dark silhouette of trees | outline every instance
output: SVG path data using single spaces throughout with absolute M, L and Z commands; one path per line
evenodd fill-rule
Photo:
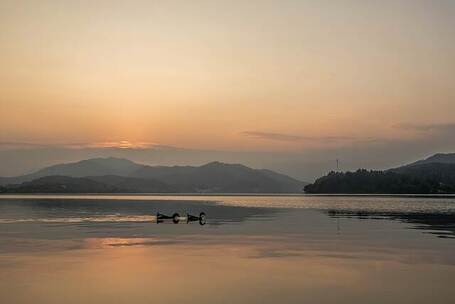
M 384 171 L 379 171 L 360 169 L 354 172 L 330 172 L 329 174 L 318 179 L 314 183 L 303 187 L 306 193 L 329 193 L 364 194 L 442 194 L 455 193 L 455 164 L 447 164 L 437 163 L 406 167 Z

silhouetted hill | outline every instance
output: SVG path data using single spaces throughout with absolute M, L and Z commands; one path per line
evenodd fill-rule
M 424 160 L 400 167 L 384 171 L 369 171 L 362 169 L 352 172 L 331 172 L 327 175 L 318 179 L 312 184 L 305 186 L 304 190 L 308 193 L 352 193 L 359 194 L 363 193 L 384 194 L 444 194 L 455 193 L 455 162 L 452 162 L 454 154 L 437 154 Z
M 79 161 L 79 162 L 60 164 L 44 168 L 34 173 L 15 177 L 8 177 L 0 178 L 0 185 L 12 184 L 16 184 L 36 179 L 42 177 L 59 175 L 60 176 L 77 177 L 96 176 L 109 175 L 128 176 L 136 170 L 137 170 L 143 166 L 125 159 L 109 157 L 110 158 L 97 158 Z
M 175 186 L 177 187 L 179 192 L 219 192 L 230 193 L 234 192 L 267 193 L 301 192 L 304 183 L 288 177 L 286 178 L 282 175 L 271 171 L 255 170 L 239 164 L 228 164 L 217 162 L 213 162 L 199 167 L 187 166 L 161 167 L 144 167 L 134 173 L 134 177 L 147 178 L 153 178 Z
M 128 160 L 112 158 L 106 159 L 93 159 L 67 164 L 57 165 L 40 170 L 32 174 L 0 180 L 0 184 L 7 185 L 8 191 L 14 191 L 19 192 L 20 189 L 37 189 L 39 185 L 48 189 L 51 185 L 42 183 L 37 185 L 24 183 L 22 188 L 18 184 L 47 176 L 84 177 L 83 183 L 87 180 L 103 184 L 106 188 L 116 192 L 177 192 L 200 193 L 300 193 L 305 183 L 284 175 L 268 170 L 257 170 L 238 164 L 229 164 L 214 162 L 201 166 L 175 166 L 171 167 L 161 166 L 155 167 L 137 164 Z
M 176 192 L 175 188 L 167 184 L 157 180 L 153 179 L 145 179 L 129 177 L 118 176 L 112 175 L 106 176 L 91 176 L 86 178 L 88 179 L 111 186 L 117 189 L 122 192 L 129 193 L 167 193 Z
M 116 187 L 107 185 L 87 178 L 78 178 L 62 176 L 50 176 L 46 177 L 43 177 L 17 185 L 10 186 L 3 189 L 3 192 L 12 193 L 104 193 L 121 192 Z
M 417 161 L 413 163 L 403 166 L 404 167 L 408 167 L 418 165 L 433 163 L 455 164 L 455 153 L 437 153 L 425 159 Z

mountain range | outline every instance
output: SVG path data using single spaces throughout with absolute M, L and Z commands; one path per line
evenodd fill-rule
M 238 164 L 229 164 L 218 162 L 213 162 L 200 166 L 151 166 L 139 164 L 126 159 L 109 157 L 111 158 L 95 158 L 72 163 L 60 164 L 47 167 L 30 174 L 13 177 L 6 177 L 0 178 L 0 191 L 10 193 L 297 193 L 301 192 L 305 183 L 285 175 L 264 169 L 254 169 Z

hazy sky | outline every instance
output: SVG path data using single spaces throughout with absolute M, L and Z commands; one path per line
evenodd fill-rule
M 446 145 L 455 135 L 455 1 L 252 1 L 10 1 L 0 0 L 0 139 L 2 143 L 18 142 L 40 144 L 98 146 L 146 146 L 151 143 L 189 148 L 237 151 L 275 151 L 300 152 L 329 149 L 357 149 L 376 142 L 426 142 L 436 136 Z

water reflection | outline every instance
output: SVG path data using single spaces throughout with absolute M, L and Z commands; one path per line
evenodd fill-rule
M 333 204 L 320 203 L 323 208 L 276 208 L 287 199 L 274 197 L 275 207 L 250 207 L 238 204 L 219 204 L 207 201 L 78 200 L 0 200 L 0 303 L 61 303 L 63 298 L 65 303 L 152 303 L 157 301 L 157 295 L 166 295 L 158 299 L 162 303 L 405 303 L 451 303 L 455 295 L 452 282 L 455 278 L 455 241 L 420 233 L 424 231 L 453 234 L 454 216 L 449 212 L 430 212 L 424 213 L 359 211 L 346 208 L 333 208 Z M 157 211 L 171 217 L 169 225 L 155 224 Z M 198 225 L 201 211 L 209 215 L 205 226 Z M 179 213 L 179 224 L 172 224 L 173 212 Z
M 178 201 L 151 201 L 87 200 L 75 200 L 23 199 L 21 200 L 0 200 L 0 251 L 16 251 L 20 248 L 34 250 L 32 242 L 18 242 L 22 239 L 33 240 L 71 240 L 89 238 L 109 238 L 148 237 L 176 235 L 200 235 L 218 233 L 224 234 L 231 233 L 232 229 L 222 229 L 224 225 L 235 226 L 249 221 L 253 222 L 266 221 L 276 216 L 284 210 L 255 207 L 223 206 L 208 202 Z M 156 225 L 157 222 L 163 224 L 169 221 L 186 225 Z M 239 227 L 245 234 L 256 228 Z M 205 218 L 206 213 L 210 215 L 209 219 Z M 196 221 L 199 225 L 190 225 Z M 179 214 L 175 219 L 173 213 Z M 9 246 L 3 244 L 17 244 Z M 171 216 L 162 216 L 164 213 Z
M 329 210 L 325 212 L 332 218 L 354 218 L 366 220 L 395 220 L 407 223 L 413 224 L 413 229 L 423 230 L 427 233 L 435 235 L 440 238 L 455 238 L 455 213 L 413 213 L 383 212 L 365 211 L 356 210 L 358 211 L 346 210 Z
M 291 249 L 299 239 L 224 236 L 219 238 L 189 236 L 182 239 L 162 238 L 98 238 L 84 239 L 83 248 L 63 251 L 40 252 L 7 256 L 10 266 L 1 265 L 0 280 L 0 300 L 4 303 L 61 303 L 62 299 L 67 303 L 152 303 L 157 301 L 157 295 L 161 295 L 159 303 L 411 303 L 451 303 L 455 295 L 452 284 L 455 274 L 455 267 L 446 265 L 415 260 L 408 263 L 409 252 L 396 250 L 388 255 L 380 256 L 373 253 L 359 252 L 353 257 L 343 254 L 343 250 L 318 250 L 300 239 L 298 243 L 299 249 Z
M 217 225 L 230 222 L 241 222 L 251 218 L 258 219 L 271 217 L 282 210 L 278 208 L 273 209 L 257 207 L 223 206 L 215 204 L 209 201 L 142 201 L 134 200 L 130 201 L 110 200 L 59 200 L 39 199 L 5 200 L 0 200 L 0 224 L 4 223 L 35 222 L 46 222 L 50 223 L 55 222 L 69 223 L 88 222 L 141 222 L 154 221 L 156 213 L 165 214 L 199 214 L 203 212 L 210 215 L 210 224 Z

